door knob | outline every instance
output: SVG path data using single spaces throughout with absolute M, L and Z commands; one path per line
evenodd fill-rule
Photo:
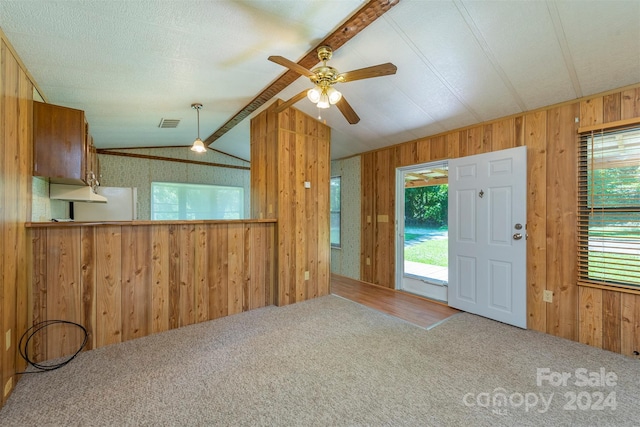
M 513 239 L 515 240 L 519 240 L 523 238 L 521 237 L 523 237 L 521 233 L 516 233 L 513 235 Z

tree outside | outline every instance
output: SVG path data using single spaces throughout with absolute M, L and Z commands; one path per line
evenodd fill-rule
M 640 285 L 640 255 L 637 242 L 640 235 L 640 165 L 596 169 L 587 171 L 586 192 L 587 197 L 585 209 L 589 210 L 588 225 L 589 246 L 588 255 L 588 272 L 589 278 L 603 281 L 637 286 Z
M 448 241 L 447 237 L 448 223 L 448 184 L 439 185 L 405 188 L 405 242 L 404 255 L 405 261 L 444 267 L 448 266 Z
M 448 214 L 448 184 L 409 188 L 405 189 L 405 225 L 418 226 L 428 228 L 447 228 Z

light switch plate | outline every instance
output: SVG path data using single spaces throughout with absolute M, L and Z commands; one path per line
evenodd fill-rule
M 543 301 L 548 303 L 552 303 L 553 301 L 553 291 L 549 290 L 544 290 L 543 293 Z

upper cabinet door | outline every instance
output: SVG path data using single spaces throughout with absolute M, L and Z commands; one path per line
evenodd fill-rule
M 48 177 L 54 182 L 74 184 L 84 184 L 87 179 L 87 143 L 84 111 L 34 101 L 33 116 L 34 170 L 33 175 Z

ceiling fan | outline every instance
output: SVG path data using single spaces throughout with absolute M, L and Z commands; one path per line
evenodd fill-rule
M 306 96 L 320 108 L 327 108 L 334 103 L 350 124 L 357 124 L 360 119 L 353 109 L 340 92 L 333 87 L 337 83 L 343 83 L 358 80 L 395 74 L 398 68 L 391 63 L 387 63 L 341 73 L 336 69 L 326 64 L 331 59 L 333 50 L 328 46 L 320 46 L 317 50 L 318 58 L 323 64 L 313 69 L 309 70 L 298 64 L 281 56 L 270 56 L 268 60 L 288 68 L 293 71 L 308 77 L 315 86 L 311 89 L 302 91 L 276 108 L 276 112 L 280 112 L 291 106 Z

